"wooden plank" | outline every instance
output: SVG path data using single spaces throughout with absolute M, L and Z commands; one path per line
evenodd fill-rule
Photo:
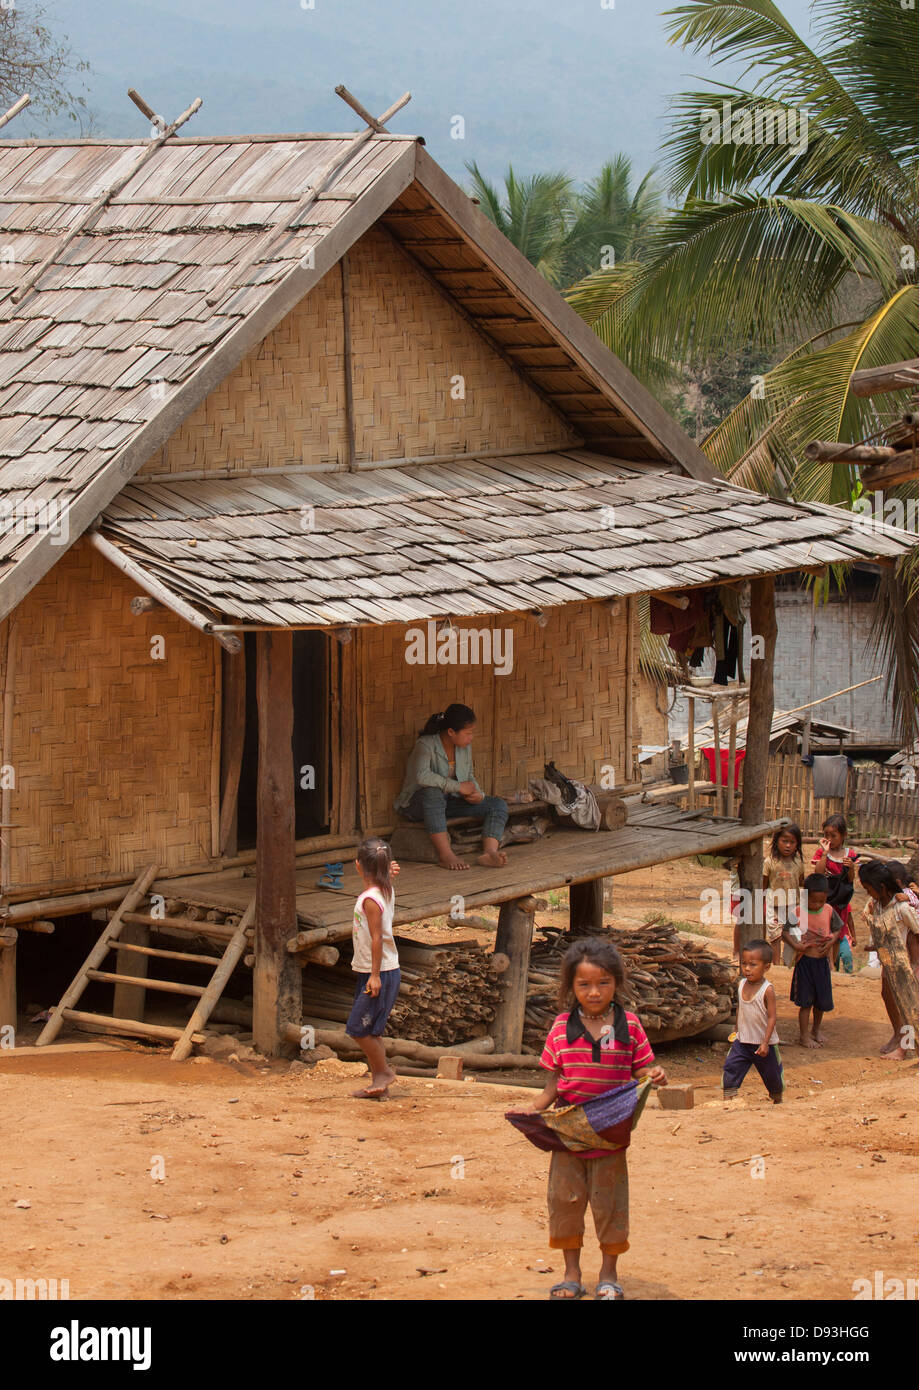
M 146 995 L 144 986 L 139 987 L 137 978 L 147 975 L 148 957 L 140 951 L 149 944 L 149 927 L 145 924 L 125 921 L 119 934 L 116 950 L 116 971 L 119 976 L 128 975 L 133 965 L 136 977 L 129 982 L 119 982 L 114 990 L 113 1013 L 118 1017 L 143 1021 Z M 136 952 L 140 955 L 140 959 L 132 962 L 131 957 Z M 88 975 L 93 978 L 91 970 Z
M 220 769 L 221 776 L 220 813 L 218 832 L 218 854 L 234 854 L 237 848 L 237 820 L 238 796 L 245 737 L 246 697 L 246 671 L 245 650 L 234 653 L 222 653 L 223 670 Z
M 0 1029 L 12 1028 L 14 1045 L 18 1029 L 17 996 L 17 949 L 18 933 L 16 929 L 11 927 L 2 927 L 0 931 Z

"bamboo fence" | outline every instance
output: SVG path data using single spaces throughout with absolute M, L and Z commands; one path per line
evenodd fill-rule
M 787 817 L 799 825 L 806 838 L 819 837 L 824 820 L 833 813 L 846 813 L 855 834 L 862 837 L 876 835 L 897 839 L 919 837 L 919 778 L 908 768 L 875 766 L 850 768 L 846 797 L 815 798 L 813 792 L 813 773 L 809 766 L 802 763 L 799 755 L 778 755 L 770 757 L 766 787 L 766 810 L 769 818 Z

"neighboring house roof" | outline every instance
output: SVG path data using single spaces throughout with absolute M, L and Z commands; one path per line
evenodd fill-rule
M 866 554 L 897 557 L 910 548 L 912 539 L 885 527 L 868 535 L 854 527 L 851 514 L 829 506 L 785 503 L 721 483 L 693 479 L 663 466 L 628 465 L 577 449 L 418 467 L 390 467 L 357 471 L 266 473 L 244 479 L 135 481 L 105 510 L 101 533 L 178 596 L 241 624 L 329 624 L 403 622 L 437 616 L 467 617 L 689 586 L 858 559 Z
M 711 476 L 710 463 L 595 335 L 421 149 L 416 137 L 369 133 L 358 149 L 353 134 L 171 139 L 155 150 L 135 141 L 0 141 L 0 519 L 14 517 L 17 525 L 0 525 L 0 616 L 10 611 L 61 555 L 60 544 L 45 526 L 30 533 L 28 516 L 51 520 L 66 507 L 70 539 L 76 538 L 193 410 L 387 211 L 389 231 L 498 347 L 508 315 L 488 308 L 510 292 L 519 347 L 499 348 L 542 395 L 557 398 L 583 438 L 616 437 L 625 455 L 674 460 L 700 476 Z M 124 184 L 83 228 L 93 203 L 114 184 Z M 47 257 L 55 258 L 23 297 L 16 297 Z M 443 236 L 442 204 L 449 204 L 450 236 Z M 297 206 L 311 188 L 315 198 L 305 210 Z M 125 183 L 125 175 L 144 159 L 143 168 Z M 398 200 L 412 184 L 410 207 Z M 337 157 L 340 167 L 321 175 Z

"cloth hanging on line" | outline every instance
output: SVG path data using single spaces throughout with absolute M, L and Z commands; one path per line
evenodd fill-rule
M 846 795 L 849 760 L 845 755 L 824 755 L 813 757 L 813 792 L 815 799 L 828 797 L 841 798 Z

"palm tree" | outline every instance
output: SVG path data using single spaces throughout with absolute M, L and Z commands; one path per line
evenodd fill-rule
M 647 236 L 644 258 L 589 276 L 568 294 L 571 302 L 639 376 L 659 380 L 662 363 L 692 368 L 754 342 L 773 353 L 794 342 L 702 444 L 714 464 L 734 481 L 771 493 L 846 505 L 853 501 L 852 469 L 803 459 L 803 447 L 814 438 L 858 441 L 878 435 L 884 423 L 876 400 L 855 398 L 848 389 L 852 372 L 919 354 L 919 103 L 914 76 L 919 67 L 919 26 L 915 11 L 888 0 L 814 0 L 818 46 L 810 47 L 771 0 L 690 0 L 669 12 L 671 40 L 720 62 L 742 62 L 751 82 L 681 95 L 667 146 L 672 188 L 684 205 L 659 221 Z M 914 562 L 890 580 L 878 645 L 888 660 L 890 687 L 905 738 L 915 736 L 919 669 L 918 568 Z M 899 413 L 903 396 L 882 398 Z
M 604 165 L 599 175 L 579 191 L 570 177 L 562 173 L 539 174 L 520 180 L 510 166 L 501 191 L 483 175 L 476 163 L 468 165 L 473 191 L 486 215 L 553 285 L 563 288 L 604 267 L 639 258 L 648 229 L 659 216 L 662 206 L 659 191 L 653 186 L 651 170 L 632 193 L 632 162 L 622 154 Z

